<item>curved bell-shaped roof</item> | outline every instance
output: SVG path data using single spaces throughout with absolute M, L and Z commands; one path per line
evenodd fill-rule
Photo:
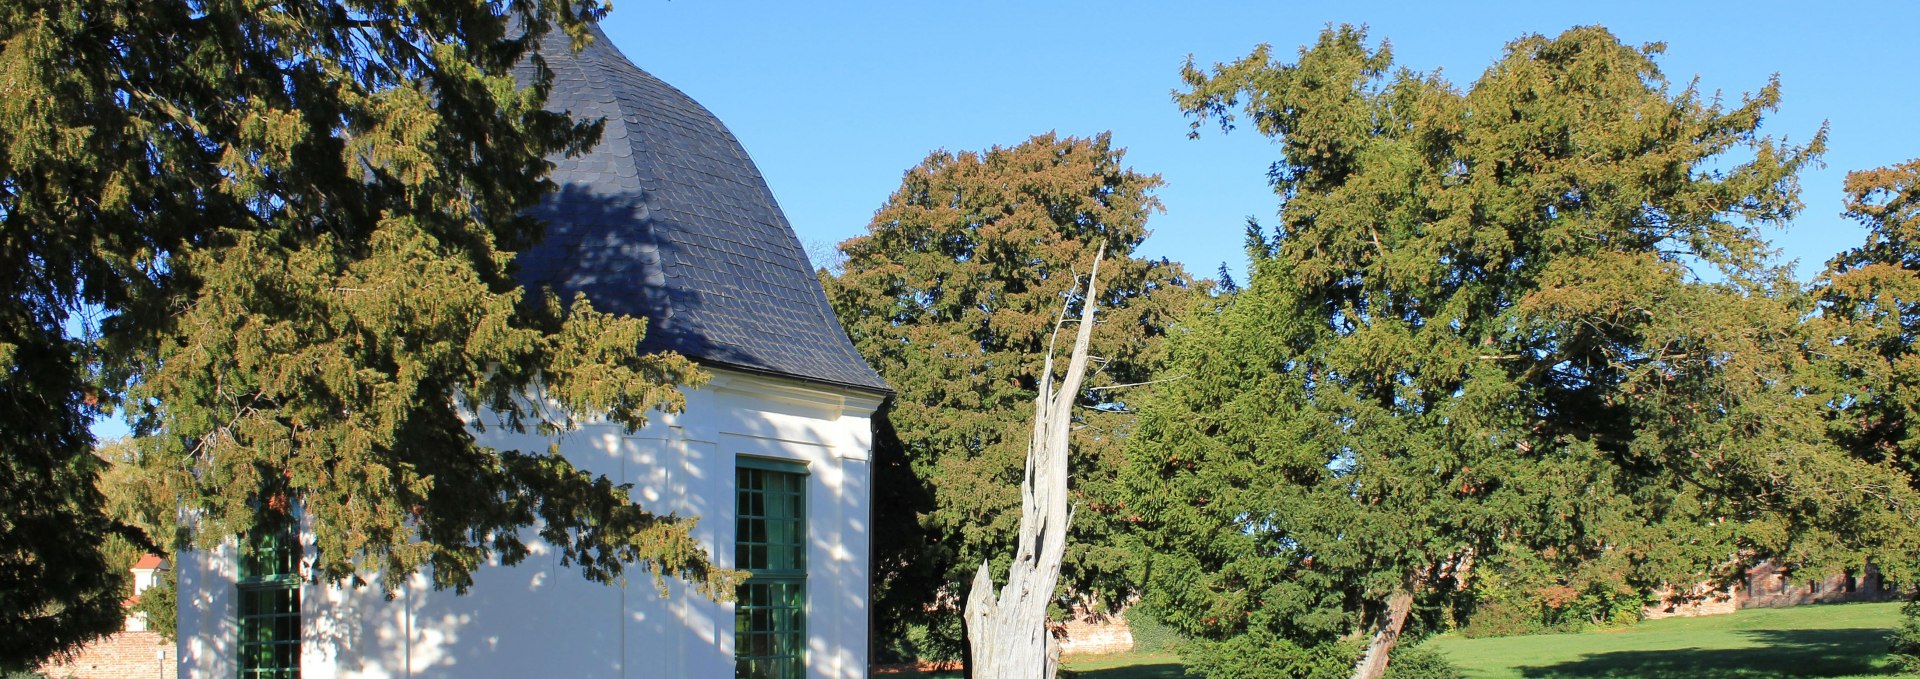
M 595 25 L 592 44 L 576 54 L 556 32 L 543 40 L 538 50 L 555 76 L 547 106 L 580 119 L 606 118 L 603 136 L 591 153 L 559 159 L 551 177 L 559 187 L 531 213 L 547 222 L 543 239 L 517 257 L 520 281 L 530 287 L 551 286 L 564 300 L 583 292 L 598 310 L 648 318 L 645 351 L 671 350 L 704 363 L 878 392 L 890 390 L 856 351 L 835 318 L 800 243 L 754 163 L 728 129 L 713 114 L 681 92 L 634 66 Z

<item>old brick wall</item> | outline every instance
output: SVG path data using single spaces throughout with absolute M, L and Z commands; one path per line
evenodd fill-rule
M 1692 617 L 1727 614 L 1739 609 L 1739 588 L 1736 584 L 1731 590 L 1716 588 L 1704 583 L 1685 593 L 1675 592 L 1670 586 L 1655 593 L 1658 601 L 1643 608 L 1643 618 L 1648 619 L 1657 619 L 1673 617 Z
M 177 679 L 174 645 L 155 632 L 147 631 L 118 633 L 88 645 L 75 657 L 65 662 L 54 662 L 41 667 L 38 672 L 55 679 Z
M 1132 650 L 1134 643 L 1130 628 L 1123 613 L 1106 614 L 1077 609 L 1070 620 L 1055 624 L 1054 633 L 1060 637 L 1062 655 L 1094 655 L 1122 653 Z
M 1717 588 L 1702 582 L 1683 594 L 1669 587 L 1658 592 L 1659 601 L 1646 607 L 1643 612 L 1645 618 L 1689 617 L 1724 614 L 1747 608 L 1772 608 L 1821 603 L 1888 601 L 1899 597 L 1903 593 L 1882 578 L 1877 568 L 1868 564 L 1859 575 L 1840 573 L 1809 581 L 1797 574 L 1765 561 L 1748 568 L 1743 581 L 1724 588 Z
M 1799 574 L 1778 568 L 1770 563 L 1763 563 L 1747 570 L 1746 586 L 1740 592 L 1740 608 L 1773 608 L 1815 603 L 1886 601 L 1898 597 L 1900 593 L 1881 578 L 1877 568 L 1868 565 L 1860 576 L 1842 573 L 1808 581 Z

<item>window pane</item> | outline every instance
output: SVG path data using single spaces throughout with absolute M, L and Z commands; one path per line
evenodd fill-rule
M 289 532 L 252 535 L 240 549 L 237 601 L 239 616 L 237 634 L 238 676 L 248 678 L 279 679 L 298 679 L 301 632 L 299 580 L 297 573 L 300 555 L 298 542 Z
M 802 679 L 805 667 L 805 588 L 804 553 L 806 542 L 804 516 L 806 475 L 760 468 L 768 462 L 739 467 L 737 474 L 736 565 L 753 575 L 736 593 L 736 678 Z

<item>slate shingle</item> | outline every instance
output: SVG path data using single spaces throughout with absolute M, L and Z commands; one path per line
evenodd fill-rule
M 547 223 L 544 239 L 518 256 L 520 281 L 530 287 L 551 286 L 564 300 L 583 292 L 597 309 L 649 319 L 643 350 L 678 352 L 700 362 L 883 393 L 891 391 L 854 348 L 831 311 L 801 245 L 753 162 L 724 124 L 692 99 L 630 63 L 595 25 L 593 44 L 575 55 L 564 38 L 550 37 L 538 48 L 555 76 L 547 107 L 583 119 L 607 119 L 601 141 L 588 155 L 556 159 L 552 178 L 560 188 L 531 212 Z

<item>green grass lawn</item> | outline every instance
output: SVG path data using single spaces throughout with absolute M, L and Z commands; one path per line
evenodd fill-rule
M 1898 675 L 1887 653 L 1886 634 L 1898 624 L 1900 603 L 1820 605 L 1780 609 L 1753 609 L 1720 616 L 1646 621 L 1627 628 L 1571 634 L 1472 639 L 1449 635 L 1425 642 L 1447 656 L 1472 679 L 1744 679 L 1762 677 L 1889 677 Z M 1184 668 L 1177 656 L 1166 654 L 1123 654 L 1069 658 L 1063 665 L 1081 679 L 1184 679 Z M 893 675 L 905 679 L 958 679 L 959 672 L 922 675 Z
M 1474 639 L 1446 636 L 1427 642 L 1476 679 L 1533 678 L 1671 678 L 1728 679 L 1754 677 L 1843 677 L 1892 676 L 1896 673 L 1887 654 L 1886 634 L 1899 622 L 1899 603 L 1806 606 L 1781 609 L 1752 609 L 1721 616 L 1646 621 L 1628 628 L 1573 634 Z
M 1175 654 L 1116 654 L 1107 656 L 1092 656 L 1068 658 L 1063 661 L 1064 668 L 1073 672 L 1078 679 L 1185 679 L 1184 666 Z

